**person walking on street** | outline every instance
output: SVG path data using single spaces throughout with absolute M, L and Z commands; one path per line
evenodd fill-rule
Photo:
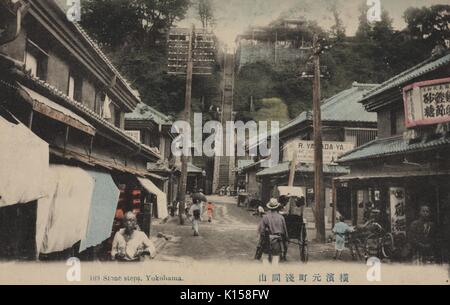
M 202 212 L 202 208 L 201 201 L 194 199 L 189 211 L 189 215 L 193 216 L 192 217 L 192 227 L 194 231 L 194 236 L 199 236 L 199 223 L 201 219 Z
M 345 223 L 344 220 L 343 216 L 337 216 L 336 219 L 336 223 L 332 231 L 335 235 L 335 255 L 333 258 L 334 260 L 338 259 L 342 259 L 341 258 L 342 253 L 345 248 L 345 244 L 346 236 L 347 233 L 352 232 L 352 228 Z
M 212 221 L 214 208 L 215 208 L 214 204 L 212 202 L 208 202 L 206 207 L 208 216 L 208 222 L 211 223 Z
M 287 251 L 288 232 L 285 220 L 283 216 L 278 212 L 281 206 L 277 199 L 272 198 L 267 205 L 268 211 L 263 217 L 259 225 L 258 230 L 260 237 L 260 242 L 259 246 L 262 252 L 262 260 L 264 264 L 268 264 L 271 260 L 272 265 L 277 265 L 280 260 L 280 256 L 285 258 Z

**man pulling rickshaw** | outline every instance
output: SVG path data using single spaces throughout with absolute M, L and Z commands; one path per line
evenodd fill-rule
M 263 217 L 259 225 L 258 230 L 260 237 L 256 258 L 262 257 L 263 263 L 267 264 L 270 262 L 275 265 L 280 261 L 280 257 L 286 259 L 288 235 L 285 219 L 279 212 L 281 205 L 276 198 L 272 198 L 266 206 L 268 211 Z
M 308 253 L 306 225 L 303 218 L 303 208 L 305 204 L 305 199 L 303 189 L 299 187 L 278 187 L 280 196 L 278 200 L 273 198 L 267 205 L 268 211 L 261 221 L 258 230 L 260 236 L 255 259 L 260 259 L 265 254 L 267 254 L 266 260 L 272 258 L 272 262 L 276 263 L 280 260 L 286 260 L 288 244 L 292 243 L 299 246 L 300 256 L 301 261 L 306 262 L 308 259 Z M 266 224 L 275 223 L 270 226 Z

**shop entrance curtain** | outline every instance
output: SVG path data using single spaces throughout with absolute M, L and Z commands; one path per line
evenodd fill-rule
M 37 136 L 23 124 L 17 121 L 17 124 L 11 122 L 0 116 L 0 208 L 19 203 L 26 203 L 34 201 L 47 195 L 47 185 L 46 181 L 48 176 L 49 158 L 49 149 L 48 144 Z
M 87 230 L 92 196 L 94 188 L 94 180 L 91 175 L 84 170 L 80 168 L 61 165 L 50 165 L 50 176 L 52 180 L 50 189 L 49 196 L 38 200 L 38 205 L 36 229 L 36 241 L 37 253 L 41 253 L 45 254 L 62 251 L 71 247 L 79 241 L 85 239 Z
M 88 173 L 91 176 L 95 183 L 92 197 L 86 238 L 81 241 L 80 249 L 79 251 L 81 252 L 90 247 L 98 245 L 111 236 L 112 227 L 115 214 L 120 193 L 110 174 L 89 170 Z
M 168 217 L 167 199 L 167 195 L 156 186 L 153 182 L 148 179 L 138 177 L 138 179 L 142 186 L 150 193 L 156 195 L 157 199 L 157 206 L 158 218 L 163 219 L 167 217 Z

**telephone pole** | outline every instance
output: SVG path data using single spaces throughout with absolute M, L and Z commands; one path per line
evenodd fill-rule
M 320 102 L 321 98 L 320 89 L 320 79 L 321 75 L 320 66 L 320 54 L 322 50 L 319 41 L 318 36 L 314 34 L 313 49 L 314 76 L 313 81 L 313 118 L 314 140 L 314 195 L 317 238 L 318 241 L 324 243 L 326 239 L 325 224 L 325 194 L 323 180 L 323 148 L 321 128 L 321 107 Z
M 203 30 L 197 31 L 196 31 L 193 25 L 191 29 L 179 28 L 174 28 L 170 30 L 168 40 L 168 73 L 174 75 L 186 75 L 186 88 L 185 97 L 184 120 L 190 123 L 191 113 L 191 106 L 192 84 L 193 75 L 202 76 L 209 76 L 213 74 L 213 64 L 216 60 L 216 51 L 215 42 L 213 34 Z M 182 226 L 184 224 L 186 189 L 187 191 L 188 162 L 188 156 L 183 153 L 181 159 L 181 175 L 177 198 L 179 205 L 179 221 Z M 188 148 L 183 147 L 185 153 Z
M 193 60 L 192 55 L 194 32 L 194 28 L 192 28 L 189 37 L 188 51 L 187 58 L 186 81 L 185 103 L 184 114 L 184 119 L 186 122 L 190 122 L 191 112 L 191 102 L 192 86 L 193 64 Z M 181 170 L 180 185 L 178 194 L 179 208 L 179 219 L 180 225 L 184 225 L 185 203 L 186 194 L 187 186 L 187 177 L 188 157 L 183 153 L 181 157 Z M 185 153 L 185 149 L 183 146 L 183 150 Z

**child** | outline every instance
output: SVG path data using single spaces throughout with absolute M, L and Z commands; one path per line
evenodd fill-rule
M 215 205 L 211 202 L 208 202 L 206 207 L 208 216 L 208 222 L 211 223 L 212 221 L 214 206 Z
M 202 207 L 199 200 L 193 200 L 193 204 L 191 206 L 189 211 L 189 215 L 192 215 L 192 227 L 194 231 L 194 236 L 199 236 L 199 223 L 201 220 L 202 211 Z
M 345 223 L 344 224 L 344 219 L 341 215 L 336 218 L 337 222 L 332 231 L 335 235 L 335 250 L 336 250 L 335 254 L 334 259 L 340 259 L 343 251 L 345 247 L 345 241 L 346 233 L 351 232 L 352 228 Z

